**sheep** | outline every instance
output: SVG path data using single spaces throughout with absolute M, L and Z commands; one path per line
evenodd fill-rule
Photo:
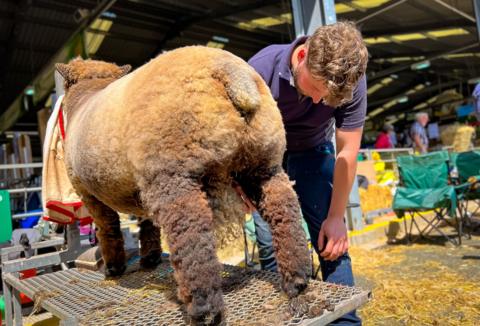
M 280 112 L 264 81 L 245 61 L 226 51 L 199 46 L 190 46 L 163 53 L 129 74 L 130 67 L 101 61 L 76 59 L 67 64 L 57 64 L 56 68 L 64 78 L 66 93 L 63 106 L 67 121 L 65 144 L 65 163 L 69 178 L 99 227 L 98 235 L 107 277 L 120 276 L 125 270 L 125 256 L 118 212 L 140 216 L 141 267 L 152 268 L 161 262 L 160 228 L 165 232 L 175 279 L 178 285 L 177 294 L 194 322 L 219 324 L 225 319 L 224 305 L 221 288 L 221 265 L 216 256 L 215 229 L 242 223 L 244 214 L 243 205 L 232 188 L 232 182 L 237 182 L 254 202 L 271 227 L 283 292 L 293 298 L 306 288 L 312 270 L 304 232 L 300 224 L 300 207 L 292 184 L 281 167 L 286 143 L 285 133 Z

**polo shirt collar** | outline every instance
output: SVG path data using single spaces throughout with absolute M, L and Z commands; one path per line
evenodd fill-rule
M 291 56 L 294 50 L 299 44 L 303 44 L 307 40 L 308 36 L 301 36 L 291 43 L 284 51 L 280 60 L 280 70 L 279 74 L 281 78 L 285 79 L 286 81 L 291 82 L 290 81 L 292 77 L 292 73 L 290 68 Z

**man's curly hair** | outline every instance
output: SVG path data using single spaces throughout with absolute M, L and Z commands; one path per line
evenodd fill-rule
M 344 21 L 329 25 L 319 27 L 306 41 L 307 51 L 307 59 L 306 66 L 313 78 L 323 80 L 328 90 L 328 96 L 323 99 L 324 103 L 330 106 L 335 107 L 341 106 L 351 100 L 353 91 L 359 80 L 365 73 L 367 67 L 368 57 L 368 51 L 362 38 L 361 34 L 353 22 Z

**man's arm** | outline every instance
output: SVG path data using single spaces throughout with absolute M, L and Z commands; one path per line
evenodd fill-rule
M 414 134 L 413 137 L 413 138 L 415 145 L 416 148 L 420 149 L 421 154 L 422 153 L 424 153 L 427 151 L 422 143 L 420 136 L 418 134 Z
M 324 250 L 320 255 L 327 260 L 335 260 L 348 250 L 348 242 L 347 229 L 344 220 L 346 207 L 351 189 L 356 173 L 357 157 L 360 146 L 363 128 L 358 128 L 349 130 L 337 129 L 336 134 L 337 156 L 334 171 L 332 199 L 329 211 L 326 219 L 321 228 L 319 238 L 319 249 L 322 250 L 324 243 L 324 237 L 328 240 Z

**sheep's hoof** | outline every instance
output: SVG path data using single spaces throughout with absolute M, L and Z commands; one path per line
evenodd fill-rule
M 105 276 L 108 277 L 113 277 L 120 276 L 125 272 L 126 268 L 125 262 L 120 265 L 112 263 L 107 263 L 106 265 L 105 272 Z
M 199 317 L 192 317 L 192 323 L 190 324 L 197 326 L 221 326 L 226 325 L 222 312 L 220 312 L 215 315 L 210 314 L 206 314 Z
M 140 263 L 141 267 L 144 269 L 152 269 L 154 268 L 162 262 L 161 254 L 161 250 L 153 250 L 155 251 L 150 251 L 147 255 L 141 258 Z
M 282 281 L 282 288 L 289 298 L 292 298 L 298 296 L 301 292 L 305 290 L 308 284 L 308 278 L 305 273 L 301 275 L 299 275 L 284 277 Z
M 193 291 L 192 300 L 188 305 L 187 312 L 191 316 L 193 325 L 225 325 L 223 314 L 223 296 L 221 291 L 217 291 L 208 295 L 206 294 L 209 292 L 204 289 L 198 289 L 195 291 Z

